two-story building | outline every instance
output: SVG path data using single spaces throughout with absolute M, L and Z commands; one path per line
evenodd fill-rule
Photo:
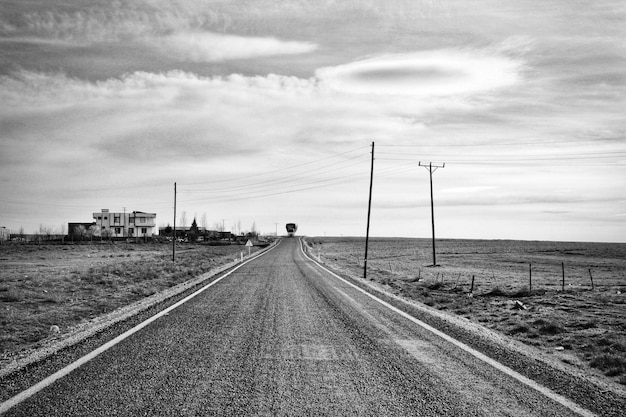
M 156 226 L 155 221 L 156 213 L 147 213 L 139 211 L 125 212 L 111 212 L 107 209 L 102 209 L 101 212 L 93 213 L 93 217 L 95 221 L 96 227 L 95 234 L 99 236 L 114 237 L 152 237 Z

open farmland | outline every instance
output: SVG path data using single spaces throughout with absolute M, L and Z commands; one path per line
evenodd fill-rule
M 6 244 L 0 246 L 0 364 L 5 364 L 21 352 L 35 348 L 52 338 L 61 337 L 78 325 L 163 290 L 191 279 L 218 266 L 228 263 L 239 257 L 243 247 L 236 245 L 212 246 L 201 244 L 177 244 L 176 263 L 172 263 L 172 244 L 109 243 L 61 245 Z
M 367 279 L 380 285 L 390 292 L 463 317 L 498 331 L 590 373 L 626 385 L 626 244 L 582 243 L 515 241 L 437 240 L 437 267 L 432 267 L 431 239 L 370 239 Z M 316 238 L 307 238 L 313 255 L 319 255 L 322 261 L 339 272 L 357 278 L 363 278 L 364 238 Z M 563 291 L 563 274 L 566 282 Z

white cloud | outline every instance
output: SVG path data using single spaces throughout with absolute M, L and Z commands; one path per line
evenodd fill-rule
M 252 58 L 266 56 L 309 53 L 317 49 L 317 45 L 310 42 L 283 40 L 273 37 L 235 35 L 226 33 L 217 33 L 227 30 L 229 17 L 213 10 L 207 5 L 172 4 L 168 2 L 158 2 L 149 6 L 139 2 L 131 5 L 111 4 L 101 8 L 95 7 L 65 11 L 54 9 L 25 13 L 18 18 L 19 24 L 0 16 L 0 42 L 14 42 L 38 44 L 49 46 L 86 46 L 104 42 L 111 43 L 138 44 L 158 51 L 167 56 L 172 56 L 185 61 L 200 62 L 217 62 L 232 59 Z
M 302 54 L 316 50 L 318 46 L 309 42 L 285 41 L 270 37 L 249 37 L 198 31 L 194 32 L 178 32 L 160 37 L 154 37 L 144 40 L 147 45 L 168 55 L 172 55 L 181 60 L 196 62 L 216 62 L 237 59 L 245 59 L 266 56 Z
M 355 93 L 389 95 L 434 96 L 443 96 L 471 94 L 514 85 L 520 81 L 521 63 L 510 58 L 477 51 L 449 50 L 433 50 L 399 54 L 378 56 L 338 66 L 322 68 L 316 71 L 316 76 L 335 90 L 348 93 Z

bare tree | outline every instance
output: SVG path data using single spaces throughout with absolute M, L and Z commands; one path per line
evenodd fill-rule
M 251 231 L 247 234 L 252 237 L 257 237 L 258 235 L 258 233 L 256 229 L 256 223 L 254 220 L 251 229 Z
M 50 240 L 50 237 L 53 233 L 53 228 L 50 226 L 45 226 L 41 224 L 40 223 L 39 230 L 39 234 L 43 236 L 45 236 L 45 240 Z
M 73 237 L 77 239 L 82 241 L 84 238 L 86 234 L 86 230 L 85 226 L 81 225 L 79 225 L 73 229 Z
M 98 229 L 96 225 L 91 225 L 87 230 L 87 235 L 92 241 L 93 239 L 93 237 L 97 235 L 97 233 Z
M 201 221 L 201 228 L 202 226 L 205 230 L 208 229 L 207 217 L 206 212 L 202 214 Z
M 180 226 L 184 228 L 185 226 L 186 228 L 187 219 L 186 212 L 184 211 L 182 211 L 180 217 Z

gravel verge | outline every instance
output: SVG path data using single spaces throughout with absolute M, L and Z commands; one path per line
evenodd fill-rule
M 570 399 L 582 406 L 600 415 L 613 416 L 621 416 L 626 402 L 626 390 L 619 385 L 587 374 L 579 369 L 550 357 L 536 348 L 524 344 L 469 320 L 428 306 L 420 302 L 390 293 L 381 285 L 372 281 L 365 280 L 331 262 L 318 262 L 363 289 L 405 312 L 496 360 L 502 364 Z M 309 257 L 317 262 L 315 256 Z

